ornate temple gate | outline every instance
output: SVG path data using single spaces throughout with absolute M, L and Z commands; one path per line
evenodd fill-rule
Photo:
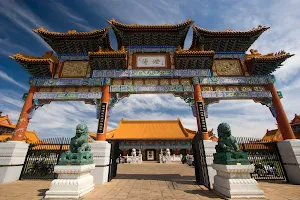
M 24 95 L 25 102 L 13 136 L 13 140 L 22 141 L 30 119 L 37 108 L 52 101 L 83 101 L 96 106 L 99 121 L 97 131 L 97 141 L 106 141 L 108 117 L 108 112 L 119 100 L 132 94 L 159 93 L 170 93 L 183 99 L 191 106 L 194 115 L 197 119 L 198 135 L 194 143 L 194 150 L 197 157 L 197 166 L 195 170 L 198 181 L 208 187 L 209 183 L 207 178 L 205 167 L 207 159 L 200 139 L 209 140 L 206 124 L 207 111 L 208 105 L 222 100 L 239 99 L 251 99 L 269 107 L 278 124 L 279 130 L 283 135 L 283 139 L 295 139 L 294 135 L 280 101 L 281 93 L 277 91 L 274 85 L 275 79 L 271 74 L 287 59 L 293 55 L 283 51 L 273 54 L 262 55 L 257 50 L 250 50 L 251 54 L 245 53 L 253 43 L 268 27 L 259 26 L 249 31 L 211 31 L 193 25 L 193 39 L 190 49 L 183 50 L 186 35 L 194 21 L 190 20 L 176 25 L 156 25 L 150 26 L 121 24 L 113 19 L 108 21 L 116 35 L 118 46 L 116 52 L 110 45 L 108 27 L 90 32 L 82 32 L 70 31 L 66 33 L 51 32 L 42 28 L 33 31 L 38 34 L 50 45 L 57 55 L 53 56 L 53 52 L 47 53 L 41 57 L 25 56 L 21 54 L 16 54 L 10 57 L 18 62 L 33 76 L 30 80 L 30 88 L 28 94 Z M 111 178 L 115 173 L 112 166 Z M 112 147 L 113 158 L 115 153 Z M 115 165 L 113 160 L 111 166 Z

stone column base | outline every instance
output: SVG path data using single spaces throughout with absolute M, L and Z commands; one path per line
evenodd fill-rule
M 0 183 L 6 183 L 15 181 L 19 179 L 23 166 L 28 149 L 28 144 L 22 141 L 7 141 L 9 142 L 0 143 Z
M 51 183 L 50 189 L 46 192 L 46 194 L 45 198 L 75 198 L 77 199 L 81 197 L 94 189 L 94 179 L 92 175 L 90 173 L 91 170 L 95 168 L 95 164 L 91 164 L 87 165 L 66 165 L 68 166 L 56 165 L 54 168 L 54 172 L 58 174 L 58 179 L 53 180 Z
M 277 143 L 278 149 L 280 153 L 284 168 L 289 182 L 295 184 L 300 184 L 300 140 L 296 139 L 291 139 L 289 140 L 284 140 Z
M 259 187 L 255 179 L 252 179 L 250 175 L 255 169 L 254 165 L 229 165 L 213 164 L 212 167 L 217 171 L 217 175 L 214 177 L 214 181 L 213 190 L 222 196 L 229 198 L 264 198 L 264 193 Z
M 103 184 L 107 182 L 108 182 L 109 166 L 110 162 L 110 158 L 111 144 L 106 141 L 95 141 L 89 144 L 91 144 L 91 152 L 92 152 L 95 165 L 95 170 L 94 168 L 91 172 L 91 174 L 94 178 L 94 183 L 97 184 Z

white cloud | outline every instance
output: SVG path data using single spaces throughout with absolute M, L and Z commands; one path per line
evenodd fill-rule
M 36 28 L 41 26 L 45 27 L 49 27 L 45 24 L 47 23 L 42 22 L 40 18 L 35 14 L 31 11 L 31 9 L 24 5 L 20 5 L 19 2 L 18 2 L 12 0 L 8 1 L 0 1 L 0 14 L 1 14 L 9 19 L 9 20 L 17 25 L 23 29 L 28 33 L 35 37 L 36 40 L 40 41 L 40 42 L 47 50 L 51 49 L 45 41 L 39 36 L 33 32 L 32 33 L 32 28 Z
M 28 88 L 29 87 L 25 85 L 18 82 L 14 79 L 8 75 L 8 74 L 1 70 L 0 71 L 0 79 L 2 79 L 11 83 L 23 89 L 27 90 Z
M 70 8 L 67 7 L 60 3 L 56 1 L 51 1 L 50 3 L 52 8 L 52 5 L 55 11 L 59 11 L 62 15 L 66 16 L 73 24 L 79 27 L 84 31 L 91 31 L 96 29 L 90 26 L 89 27 L 89 22 L 85 19 L 81 17 Z

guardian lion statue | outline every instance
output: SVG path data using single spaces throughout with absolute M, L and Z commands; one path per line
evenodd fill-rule
M 215 164 L 236 165 L 237 163 L 244 164 L 250 164 L 248 160 L 248 154 L 244 152 L 239 149 L 237 141 L 235 137 L 231 135 L 231 129 L 228 123 L 220 123 L 217 130 L 219 139 L 218 140 L 218 145 L 216 145 L 216 152 L 214 155 L 214 162 Z
M 63 153 L 59 162 L 58 165 L 79 165 L 92 164 L 93 160 L 91 151 L 91 147 L 89 143 L 88 142 L 88 138 L 89 134 L 87 125 L 82 123 L 77 125 L 76 130 L 76 134 L 71 140 L 70 146 L 68 151 Z

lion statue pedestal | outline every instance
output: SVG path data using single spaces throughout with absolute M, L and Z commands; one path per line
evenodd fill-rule
M 217 175 L 214 177 L 214 181 L 213 190 L 220 195 L 229 198 L 264 198 L 264 193 L 259 187 L 255 179 L 252 179 L 250 173 L 253 173 L 255 169 L 254 165 L 250 164 L 247 153 L 240 151 L 235 137 L 231 135 L 231 131 L 230 126 L 226 123 L 221 123 L 218 127 L 218 144 L 216 147 L 216 153 L 214 153 L 214 159 L 212 167 L 217 171 Z
M 76 128 L 76 136 L 71 139 L 70 147 L 68 151 L 63 153 L 60 159 L 58 164 L 54 168 L 54 172 L 58 174 L 58 178 L 52 181 L 50 189 L 46 193 L 45 198 L 79 198 L 86 194 L 94 189 L 94 177 L 90 174 L 91 170 L 95 169 L 95 165 L 93 161 L 93 156 L 91 152 L 91 147 L 88 141 L 88 127 L 84 124 L 79 124 Z

